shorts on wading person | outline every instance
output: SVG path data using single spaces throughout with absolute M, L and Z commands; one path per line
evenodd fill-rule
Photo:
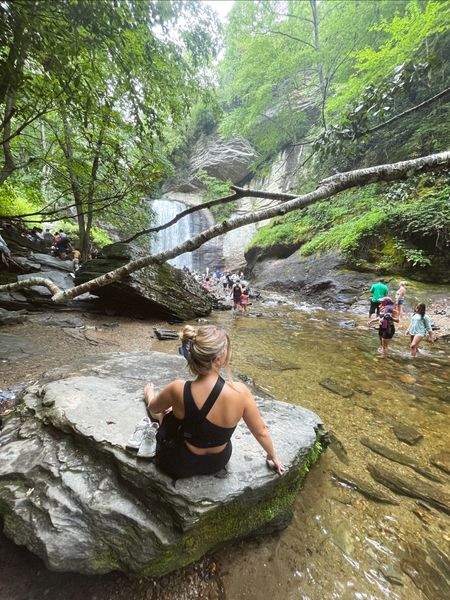
M 179 351 L 186 359 L 189 370 L 195 377 L 194 381 L 174 380 L 156 395 L 152 383 L 147 384 L 144 390 L 144 396 L 150 416 L 161 423 L 156 435 L 157 443 L 155 462 L 159 468 L 174 479 L 216 473 L 226 466 L 232 454 L 231 438 L 237 425 L 242 418 L 267 455 L 266 461 L 281 475 L 285 470 L 274 449 L 270 434 L 261 416 L 253 396 L 248 388 L 241 382 L 225 381 L 220 374 L 221 369 L 228 366 L 231 356 L 231 342 L 226 332 L 211 325 L 198 327 L 186 326 L 180 334 L 181 344 Z

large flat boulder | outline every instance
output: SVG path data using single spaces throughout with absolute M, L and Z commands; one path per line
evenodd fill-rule
M 305 474 L 320 453 L 321 419 L 311 411 L 281 402 L 260 393 L 255 394 L 261 411 L 270 429 L 279 454 L 288 470 L 281 478 L 266 467 L 263 451 L 244 424 L 239 424 L 233 437 L 233 455 L 225 471 L 215 476 L 204 476 L 174 481 L 156 468 L 151 460 L 138 459 L 124 447 L 136 424 L 145 414 L 142 386 L 151 379 L 158 390 L 172 379 L 185 376 L 185 362 L 179 357 L 156 353 L 113 353 L 85 357 L 45 375 L 40 382 L 27 389 L 18 414 L 8 420 L 0 434 L 0 506 L 6 535 L 41 557 L 52 570 L 104 573 L 116 570 L 152 575 L 159 575 L 181 567 L 228 541 L 283 528 L 290 522 L 293 501 Z
M 181 270 L 164 263 L 165 264 L 146 267 L 132 273 L 128 276 L 107 286 L 95 290 L 95 294 L 100 297 L 105 304 L 116 312 L 146 318 L 154 317 L 170 319 L 185 320 L 206 315 L 212 311 L 212 298 L 191 276 L 186 274 Z M 86 261 L 76 273 L 75 284 L 78 285 L 94 278 L 100 276 L 148 253 L 132 245 L 123 243 L 116 243 L 103 248 L 96 259 Z

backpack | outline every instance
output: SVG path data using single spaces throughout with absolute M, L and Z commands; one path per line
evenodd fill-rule
M 389 336 L 393 336 L 395 332 L 395 328 L 392 314 L 391 313 L 387 313 L 383 315 L 383 318 L 380 325 L 381 329 Z

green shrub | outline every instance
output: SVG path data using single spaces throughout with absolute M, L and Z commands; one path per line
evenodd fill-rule
M 0 216 L 10 217 L 11 216 L 31 214 L 36 212 L 43 206 L 44 201 L 40 193 L 33 187 L 14 185 L 7 180 L 0 187 Z M 23 222 L 31 227 L 41 222 L 40 215 L 29 217 L 28 222 L 25 218 Z
M 202 170 L 196 175 L 206 189 L 202 199 L 203 202 L 228 196 L 232 193 L 231 189 L 232 181 L 224 181 L 211 176 L 206 171 Z M 237 208 L 238 204 L 237 200 L 222 205 L 220 204 L 210 208 L 211 212 L 218 223 L 222 222 L 228 219 Z

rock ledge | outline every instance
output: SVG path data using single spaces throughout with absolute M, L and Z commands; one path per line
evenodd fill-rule
M 8 420 L 0 435 L 0 505 L 6 536 L 39 555 L 52 570 L 103 573 L 118 570 L 149 575 L 160 575 L 188 564 L 227 541 L 283 528 L 289 523 L 294 500 L 304 475 L 320 454 L 321 420 L 315 413 L 260 394 L 256 397 L 281 457 L 288 469 L 283 477 L 277 476 L 266 467 L 262 450 L 243 424 L 239 425 L 233 438 L 233 454 L 226 473 L 174 481 L 156 469 L 152 462 L 139 459 L 125 450 L 125 444 L 135 425 L 146 414 L 141 392 L 145 382 L 152 380 L 158 389 L 174 378 L 185 376 L 184 361 L 179 357 L 155 353 L 117 353 L 88 356 L 46 374 L 39 383 L 28 388 L 18 414 Z

